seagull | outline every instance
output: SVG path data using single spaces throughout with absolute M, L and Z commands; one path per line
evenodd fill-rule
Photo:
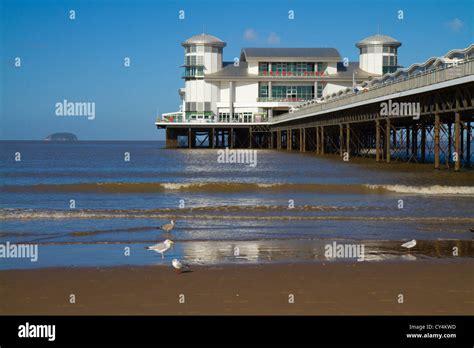
M 412 240 L 401 245 L 403 247 L 409 249 L 413 248 L 417 243 L 415 239 L 413 240 Z
M 164 242 L 153 245 L 146 248 L 148 250 L 152 250 L 156 252 L 161 253 L 162 259 L 164 258 L 164 252 L 165 252 L 169 249 L 174 242 L 168 239 L 167 238 Z
M 175 225 L 175 221 L 173 220 L 171 220 L 170 223 L 162 225 L 161 227 L 158 227 L 168 233 L 172 231 L 173 230 Z
M 173 259 L 172 261 L 172 265 L 175 269 L 177 273 L 181 273 L 183 270 L 188 271 L 190 270 L 190 266 L 187 264 L 182 262 L 177 259 Z

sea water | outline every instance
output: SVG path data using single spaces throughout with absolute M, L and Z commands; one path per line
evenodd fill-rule
M 474 198 L 474 172 L 469 169 L 457 174 L 450 170 L 434 170 L 432 164 L 376 163 L 374 159 L 355 159 L 345 162 L 336 156 L 318 156 L 314 154 L 271 150 L 258 150 L 258 164 L 254 167 L 241 163 L 221 163 L 218 149 L 166 149 L 163 142 L 0 142 L 0 244 L 38 244 L 38 261 L 33 263 L 26 259 L 0 258 L 0 269 L 39 267 L 139 265 L 169 264 L 174 257 L 201 264 L 279 262 L 326 262 L 324 247 L 335 242 L 364 245 L 366 261 L 401 259 L 411 260 L 435 257 L 450 259 L 473 256 Z M 161 255 L 144 248 L 168 238 L 176 242 L 162 260 Z M 175 229 L 169 234 L 157 228 L 172 219 L 176 220 Z M 412 238 L 419 242 L 414 249 L 408 252 L 399 246 Z

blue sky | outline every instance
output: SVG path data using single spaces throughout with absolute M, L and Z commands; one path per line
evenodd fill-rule
M 73 132 L 82 140 L 162 140 L 165 134 L 154 127 L 154 120 L 157 113 L 176 111 L 179 104 L 178 89 L 183 86 L 180 66 L 183 61 L 183 50 L 180 43 L 192 35 L 204 32 L 214 35 L 227 42 L 223 59 L 230 60 L 239 55 L 241 47 L 336 47 L 343 57 L 358 61 L 357 41 L 378 32 L 392 36 L 403 43 L 399 51 L 399 63 L 404 66 L 423 61 L 432 55 L 441 55 L 454 48 L 464 48 L 473 42 L 473 1 L 414 1 L 300 1 L 294 0 L 250 1 L 218 0 L 196 1 L 172 0 L 168 1 L 136 0 L 123 1 L 101 0 L 65 1 L 46 1 L 0 0 L 0 113 L 0 140 L 39 140 L 54 132 Z M 84 117 L 59 117 L 55 115 L 55 104 L 64 100 L 96 103 L 96 115 L 93 121 Z M 130 58 L 131 66 L 127 68 L 123 66 L 125 56 Z M 69 20 L 69 10 L 76 11 L 76 20 Z M 296 16 L 293 20 L 288 19 L 288 10 L 293 10 Z M 185 10 L 185 20 L 180 20 L 178 16 L 180 10 Z M 21 57 L 21 67 L 15 67 L 15 57 Z M 403 11 L 403 20 L 397 19 L 399 10 Z

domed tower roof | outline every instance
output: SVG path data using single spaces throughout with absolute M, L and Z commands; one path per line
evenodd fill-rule
M 390 36 L 377 34 L 378 35 L 373 35 L 366 38 L 360 41 L 356 44 L 356 47 L 360 48 L 364 46 L 373 45 L 386 45 L 398 47 L 401 46 L 401 42 L 398 41 Z
M 214 36 L 205 34 L 201 34 L 195 35 L 188 39 L 182 43 L 182 46 L 186 47 L 187 46 L 199 44 L 203 45 L 207 45 L 217 47 L 225 47 L 226 43 Z

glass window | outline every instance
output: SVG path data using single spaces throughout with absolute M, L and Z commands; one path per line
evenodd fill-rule
M 197 56 L 197 65 L 203 65 L 203 58 L 205 57 L 201 56 Z
M 366 45 L 365 47 L 361 47 L 360 52 L 360 54 L 366 54 L 368 51 Z
M 383 53 L 390 53 L 390 47 L 388 46 L 383 46 Z
M 388 66 L 389 65 L 388 62 L 388 56 L 383 56 L 383 66 Z
M 204 51 L 204 46 L 197 46 L 197 52 L 199 53 L 203 53 Z
M 272 98 L 286 98 L 286 86 L 272 86 Z
M 272 64 L 272 71 L 280 73 L 288 71 L 287 70 L 287 63 L 279 62 L 277 62 Z
M 268 63 L 259 63 L 259 73 L 268 72 Z
M 325 87 L 321 84 L 318 84 L 317 89 L 317 97 L 319 98 L 323 96 L 323 87 Z
M 195 53 L 196 51 L 196 46 L 190 46 L 190 53 Z
M 219 113 L 219 121 L 222 122 L 229 122 L 230 120 L 230 114 L 228 113 Z
M 259 97 L 262 98 L 267 98 L 268 96 L 268 85 L 266 84 L 261 83 L 260 86 L 259 93 Z
M 323 64 L 320 62 L 318 62 L 317 65 L 317 70 L 315 71 L 319 72 L 323 72 Z

